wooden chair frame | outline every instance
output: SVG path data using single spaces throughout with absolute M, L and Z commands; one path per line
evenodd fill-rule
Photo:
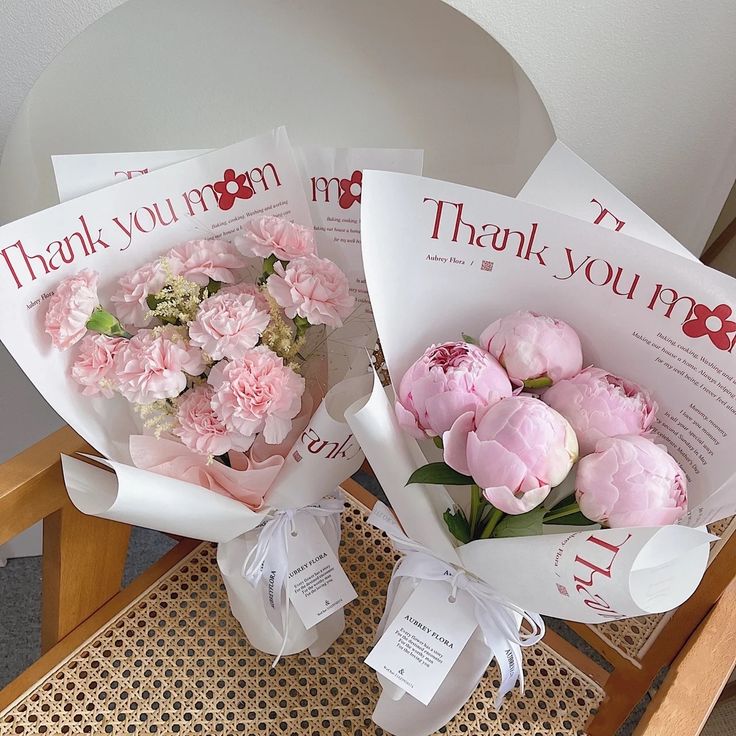
M 662 669 L 671 665 L 695 631 L 724 592 L 732 582 L 736 573 L 736 534 L 731 534 L 709 566 L 696 592 L 674 612 L 645 653 L 634 663 L 612 648 L 608 642 L 597 634 L 594 627 L 569 622 L 569 626 L 613 666 L 606 689 L 616 693 L 616 697 L 608 697 L 589 727 L 589 736 L 606 736 L 616 731 L 640 701 Z
M 119 592 L 126 558 L 130 529 L 128 525 L 107 521 L 82 514 L 71 503 L 65 489 L 59 455 L 93 451 L 76 433 L 66 426 L 3 464 L 0 473 L 0 546 L 37 522 L 43 519 L 42 608 L 41 637 L 42 652 L 48 650 Z
M 131 527 L 83 515 L 72 506 L 64 488 L 59 455 L 90 450 L 70 428 L 64 428 L 2 465 L 0 476 L 0 544 L 44 518 L 43 606 L 42 615 L 42 658 L 0 693 L 0 709 L 10 703 L 198 545 L 192 540 L 181 541 L 173 550 L 121 593 L 120 588 Z M 736 631 L 736 582 L 732 582 L 736 550 L 736 534 L 723 547 L 695 595 L 676 612 L 643 659 L 640 669 L 620 655 L 585 626 L 573 627 L 613 664 L 611 674 L 552 631 L 544 640 L 563 657 L 602 686 L 609 696 L 586 731 L 591 736 L 612 736 L 662 667 L 674 663 L 669 674 L 635 736 L 664 736 L 673 733 L 684 736 L 697 735 L 736 663 L 736 653 L 731 645 Z M 376 500 L 358 484 L 348 480 L 344 488 L 368 507 Z

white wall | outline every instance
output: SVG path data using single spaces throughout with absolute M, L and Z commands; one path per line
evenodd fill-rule
M 694 252 L 701 252 L 736 175 L 736 2 L 729 0 L 570 0 L 561 3 L 546 0 L 447 0 L 490 31 L 527 73 L 545 103 L 558 136 Z
M 736 3 L 730 0 L 568 0 L 564 3 L 544 0 L 446 0 L 490 31 L 514 56 L 537 87 L 560 138 L 595 166 L 679 239 L 697 252 L 704 244 L 736 175 Z M 0 148 L 21 102 L 36 77 L 67 41 L 122 0 L 0 0 Z
M 0 0 L 0 151 L 4 143 L 17 111 L 34 81 L 68 42 L 90 24 L 113 8 L 121 4 L 125 0 Z
M 534 83 L 549 112 L 558 136 L 597 168 L 673 234 L 697 253 L 703 246 L 736 175 L 736 2 L 729 0 L 568 0 L 564 3 L 545 0 L 445 0 L 485 27 L 510 51 Z M 0 0 L 0 143 L 1 147 L 18 107 L 37 76 L 69 39 L 122 0 Z M 3 417 L 0 455 L 20 448 L 54 428 L 49 412 L 36 411 L 40 404 L 28 394 L 29 416 Z M 5 372 L 9 359 L 0 351 L 0 371 Z

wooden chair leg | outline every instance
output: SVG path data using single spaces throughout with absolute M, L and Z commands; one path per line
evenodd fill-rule
M 81 513 L 68 500 L 62 507 L 44 520 L 43 547 L 43 585 L 41 639 L 42 651 L 47 651 L 116 594 L 120 591 L 131 526 L 92 517 Z
M 606 682 L 606 691 L 611 694 L 605 699 L 586 728 L 586 736 L 610 736 L 616 732 L 639 702 L 641 698 L 641 694 L 646 692 L 654 678 L 649 678 L 643 673 L 638 677 L 632 677 L 632 672 L 614 671 Z M 643 678 L 648 678 L 649 682 L 642 682 Z

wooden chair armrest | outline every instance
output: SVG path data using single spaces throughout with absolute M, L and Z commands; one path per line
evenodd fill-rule
M 76 627 L 119 591 L 125 562 L 130 531 L 129 526 L 82 514 L 73 506 L 66 493 L 59 455 L 94 451 L 70 427 L 64 427 L 11 459 L 0 466 L 0 545 L 41 520 L 45 520 L 43 534 L 43 600 L 41 634 L 43 651 L 47 650 Z
M 736 633 L 736 580 L 734 580 L 690 639 L 670 669 L 664 682 L 654 697 L 644 716 L 633 736 L 695 736 L 700 733 L 736 665 L 736 649 L 732 646 Z
M 60 468 L 59 457 L 61 453 L 70 454 L 91 449 L 70 427 L 64 427 L 0 465 L 0 544 L 4 543 L 40 520 L 60 509 L 67 500 Z

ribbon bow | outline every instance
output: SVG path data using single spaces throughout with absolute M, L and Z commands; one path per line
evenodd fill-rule
M 281 648 L 272 665 L 274 668 L 283 654 L 287 644 L 290 603 L 288 593 L 288 552 L 289 540 L 298 534 L 297 527 L 298 516 L 308 515 L 317 518 L 323 518 L 327 522 L 322 529 L 327 541 L 334 550 L 338 547 L 340 535 L 340 514 L 344 509 L 344 503 L 341 497 L 327 497 L 316 504 L 298 508 L 273 511 L 261 526 L 257 542 L 247 556 L 243 564 L 242 575 L 256 590 L 260 591 L 268 619 L 283 638 Z
M 384 614 L 379 625 L 376 638 L 380 638 L 389 622 L 388 618 L 401 578 L 405 577 L 423 580 L 442 581 L 451 586 L 450 601 L 457 601 L 457 590 L 463 590 L 473 602 L 474 615 L 487 646 L 498 663 L 501 675 L 501 683 L 495 704 L 498 708 L 507 693 L 511 691 L 518 682 L 522 692 L 524 687 L 521 648 L 536 645 L 545 634 L 545 626 L 540 614 L 527 611 L 499 595 L 490 585 L 464 570 L 449 564 L 436 556 L 428 549 L 407 537 L 399 527 L 387 507 L 378 502 L 368 520 L 373 525 L 385 532 L 391 539 L 396 549 L 404 555 L 395 565 L 387 593 L 387 600 Z

